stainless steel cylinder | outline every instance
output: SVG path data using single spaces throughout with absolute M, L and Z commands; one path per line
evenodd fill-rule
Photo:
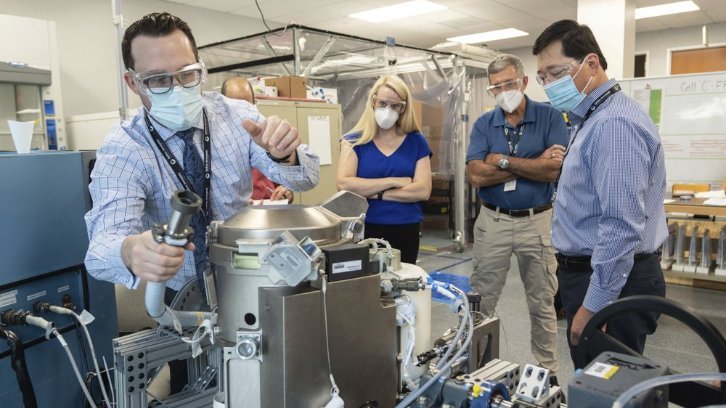
M 209 259 L 215 270 L 218 305 L 218 324 L 221 339 L 234 344 L 237 330 L 257 330 L 259 326 L 258 290 L 262 287 L 285 286 L 266 261 L 266 256 L 282 232 L 289 231 L 298 241 L 308 236 L 320 247 L 353 241 L 354 237 L 353 231 L 363 222 L 363 216 L 367 209 L 367 202 L 364 198 L 349 192 L 340 192 L 318 207 L 298 206 L 260 206 L 248 207 L 213 228 Z

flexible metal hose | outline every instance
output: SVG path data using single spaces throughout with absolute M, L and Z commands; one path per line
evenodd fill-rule
M 11 351 L 11 368 L 15 371 L 18 384 L 22 395 L 25 408 L 37 408 L 37 403 L 32 382 L 28 373 L 24 352 L 24 345 L 16 333 L 8 329 L 4 325 L 0 325 L 0 338 L 5 339 Z

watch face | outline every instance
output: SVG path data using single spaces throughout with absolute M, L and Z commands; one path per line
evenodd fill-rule
M 509 161 L 506 159 L 501 159 L 499 163 L 499 167 L 502 169 L 507 169 L 508 167 Z

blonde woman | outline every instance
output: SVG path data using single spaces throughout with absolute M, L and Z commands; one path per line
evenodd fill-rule
M 404 82 L 396 76 L 384 76 L 375 83 L 369 93 L 366 106 L 360 119 L 352 131 L 343 137 L 337 179 L 337 189 L 351 191 L 368 198 L 369 207 L 366 216 L 365 237 L 384 238 L 401 251 L 401 261 L 415 264 L 418 256 L 420 224 L 423 218 L 420 202 L 429 199 L 432 187 L 430 158 L 432 154 L 415 118 L 410 103 L 410 93 Z

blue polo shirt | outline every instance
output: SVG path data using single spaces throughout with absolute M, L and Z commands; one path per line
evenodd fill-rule
M 526 97 L 526 107 L 523 122 L 524 130 L 517 146 L 516 157 L 533 159 L 538 157 L 550 146 L 557 144 L 567 147 L 568 133 L 562 112 L 547 104 L 536 102 Z M 466 159 L 467 163 L 472 160 L 483 160 L 489 153 L 510 154 L 509 144 L 505 132 L 505 125 L 508 129 L 509 137 L 514 145 L 519 133 L 519 127 L 514 127 L 505 120 L 504 111 L 499 107 L 481 116 L 475 123 L 473 127 Z M 534 181 L 519 177 L 516 181 L 516 190 L 504 192 L 504 183 L 479 188 L 478 194 L 484 202 L 509 210 L 518 210 L 542 206 L 551 203 L 554 190 L 554 183 Z
M 418 131 L 408 132 L 399 148 L 389 156 L 384 155 L 378 148 L 373 141 L 353 147 L 358 159 L 357 177 L 370 179 L 392 177 L 414 177 L 417 161 L 432 154 L 427 142 L 422 134 Z M 424 218 L 420 202 L 401 202 L 373 199 L 368 199 L 369 206 L 366 215 L 366 223 L 389 225 L 398 225 L 418 223 Z M 352 133 L 344 136 L 347 141 L 353 141 L 360 137 L 360 133 Z

